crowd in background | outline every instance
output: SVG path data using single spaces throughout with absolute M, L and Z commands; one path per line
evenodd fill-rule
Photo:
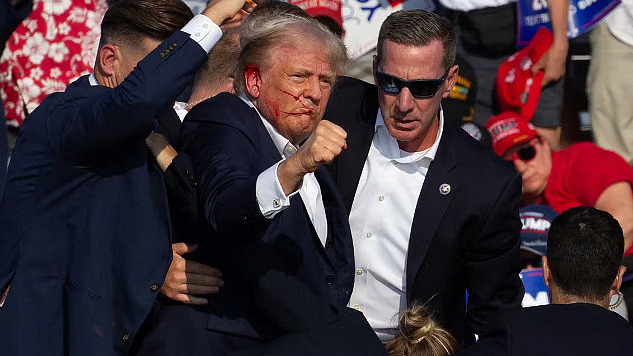
M 344 2 L 333 0 L 248 1 L 216 0 L 196 15 L 178 0 L 1 0 L 0 115 L 0 159 L 8 161 L 0 176 L 0 338 L 12 354 L 34 355 L 52 349 L 54 354 L 197 354 L 264 355 L 309 354 L 384 355 L 521 354 L 540 352 L 533 342 L 553 353 L 574 350 L 626 355 L 633 347 L 632 317 L 633 297 L 633 106 L 627 96 L 633 85 L 627 68 L 633 66 L 633 2 L 624 0 L 581 38 L 568 40 L 569 0 L 547 0 L 550 29 L 542 27 L 519 49 L 516 1 L 434 0 L 435 13 L 418 10 L 395 12 L 382 23 L 370 69 L 364 61 L 347 61 Z M 580 114 L 566 74 L 575 45 L 583 41 L 592 47 L 585 88 L 592 131 L 588 140 L 578 140 Z M 365 81 L 345 76 L 346 72 L 373 72 Z M 543 283 L 535 291 L 527 284 L 535 275 Z M 563 328 L 570 338 L 551 338 Z M 549 305 L 518 312 L 521 306 Z

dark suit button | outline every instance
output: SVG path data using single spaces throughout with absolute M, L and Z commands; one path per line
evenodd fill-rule
M 157 292 L 159 289 L 159 285 L 155 283 L 153 283 L 150 288 L 152 292 Z
M 160 57 L 163 58 L 165 57 L 165 53 L 160 53 Z
M 332 274 L 327 274 L 325 278 L 325 282 L 329 285 L 331 285 L 335 284 L 336 276 Z
M 122 338 L 123 341 L 129 341 L 131 336 L 129 333 L 127 333 L 123 335 Z

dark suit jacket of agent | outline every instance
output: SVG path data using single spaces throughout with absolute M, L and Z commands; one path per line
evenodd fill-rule
M 429 169 L 419 197 L 410 235 L 406 268 L 406 293 L 408 302 L 419 301 L 434 311 L 440 323 L 450 331 L 462 345 L 474 343 L 473 332 L 485 337 L 491 322 L 505 309 L 518 308 L 523 296 L 523 286 L 518 276 L 520 269 L 518 265 L 519 237 L 521 225 L 518 215 L 518 207 L 521 194 L 521 177 L 462 130 L 445 124 L 443 134 L 436 156 Z M 348 133 L 347 148 L 330 167 L 342 195 L 346 210 L 350 211 L 360 176 L 373 139 L 378 108 L 377 87 L 358 80 L 344 77 L 339 80 L 328 105 L 324 118 L 341 126 Z M 450 184 L 450 193 L 443 195 L 439 189 L 442 184 Z M 470 295 L 466 307 L 466 289 Z
M 157 314 L 141 344 L 139 354 L 198 354 L 200 350 L 208 350 L 210 354 L 221 354 L 270 340 L 281 332 L 253 303 L 254 289 L 260 276 L 270 270 L 279 270 L 297 278 L 316 296 L 333 305 L 345 306 L 348 301 L 353 282 L 353 251 L 349 228 L 343 206 L 333 181 L 324 167 L 315 172 L 321 188 L 328 224 L 328 235 L 325 249 L 317 236 L 298 194 L 291 198 L 291 206 L 272 219 L 266 219 L 260 212 L 255 193 L 256 180 L 260 173 L 280 160 L 280 155 L 257 113 L 236 96 L 228 93 L 222 93 L 195 106 L 186 117 L 182 130 L 183 151 L 192 157 L 198 180 L 198 191 L 201 208 L 210 230 L 207 240 L 199 241 L 199 250 L 188 257 L 221 269 L 225 283 L 218 294 L 209 296 L 209 306 L 195 307 L 164 300 Z M 248 267 L 256 256 L 260 256 L 265 266 L 256 271 Z
M 610 355 L 633 355 L 633 329 L 626 320 L 616 313 L 596 305 L 581 303 L 574 304 L 556 304 L 532 307 L 516 310 L 502 317 L 499 324 L 500 332 L 497 337 L 481 341 L 472 347 L 465 350 L 458 355 L 502 355 L 531 356 L 535 355 L 550 356 L 568 355 L 581 356 Z
M 170 228 L 164 184 L 160 172 L 149 163 L 145 139 L 152 129 L 157 110 L 168 105 L 191 80 L 197 69 L 207 58 L 205 51 L 185 33 L 178 31 L 144 59 L 120 86 L 114 89 L 101 86 L 90 86 L 87 75 L 71 84 L 64 93 L 50 95 L 24 123 L 9 170 L 6 193 L 0 217 L 0 290 L 12 281 L 11 289 L 0 313 L 0 343 L 3 353 L 9 355 L 101 355 L 126 354 L 129 346 L 155 299 L 171 260 Z
M 181 151 L 180 140 L 180 132 L 181 122 L 176 112 L 171 106 L 160 111 L 157 116 L 159 126 L 153 130 L 163 135 L 169 143 L 178 153 L 163 174 L 167 190 L 172 228 L 172 242 L 179 242 L 187 241 L 194 242 L 204 237 L 207 232 L 204 226 L 204 221 L 199 219 L 197 199 L 197 184 L 191 159 L 188 155 Z

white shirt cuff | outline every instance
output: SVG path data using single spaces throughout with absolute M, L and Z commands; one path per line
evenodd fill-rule
M 222 32 L 219 26 L 206 16 L 201 14 L 200 14 L 193 17 L 181 30 L 186 33 L 188 33 L 193 40 L 199 43 L 202 48 L 208 53 L 209 53 L 215 44 L 219 41 L 222 36 Z
M 280 212 L 290 206 L 290 198 L 296 194 L 299 190 L 298 189 L 288 196 L 286 196 L 280 183 L 277 174 L 278 165 L 284 160 L 281 160 L 260 174 L 257 179 L 256 184 L 256 195 L 259 207 L 264 217 L 270 219 Z

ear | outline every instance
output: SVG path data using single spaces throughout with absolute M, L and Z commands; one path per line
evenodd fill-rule
M 261 91 L 261 86 L 262 82 L 261 73 L 258 67 L 254 65 L 247 65 L 244 71 L 245 84 L 246 90 L 250 96 L 256 99 L 260 97 Z
M 543 278 L 545 283 L 548 288 L 550 288 L 551 284 L 551 272 L 549 268 L 548 261 L 546 256 L 542 256 L 543 274 Z
M 620 266 L 617 274 L 613 283 L 611 287 L 610 293 L 610 297 L 619 292 L 620 288 L 621 288 L 623 276 L 626 271 L 626 267 L 622 266 Z
M 453 88 L 457 81 L 458 77 L 459 67 L 458 65 L 454 65 L 454 66 L 450 68 L 445 81 L 445 87 L 444 91 L 442 95 L 443 98 L 447 98 L 450 94 Z
M 97 59 L 97 63 L 103 75 L 109 77 L 114 76 L 115 72 L 115 63 L 119 55 L 118 49 L 115 45 L 106 43 L 100 49 L 98 53 Z

